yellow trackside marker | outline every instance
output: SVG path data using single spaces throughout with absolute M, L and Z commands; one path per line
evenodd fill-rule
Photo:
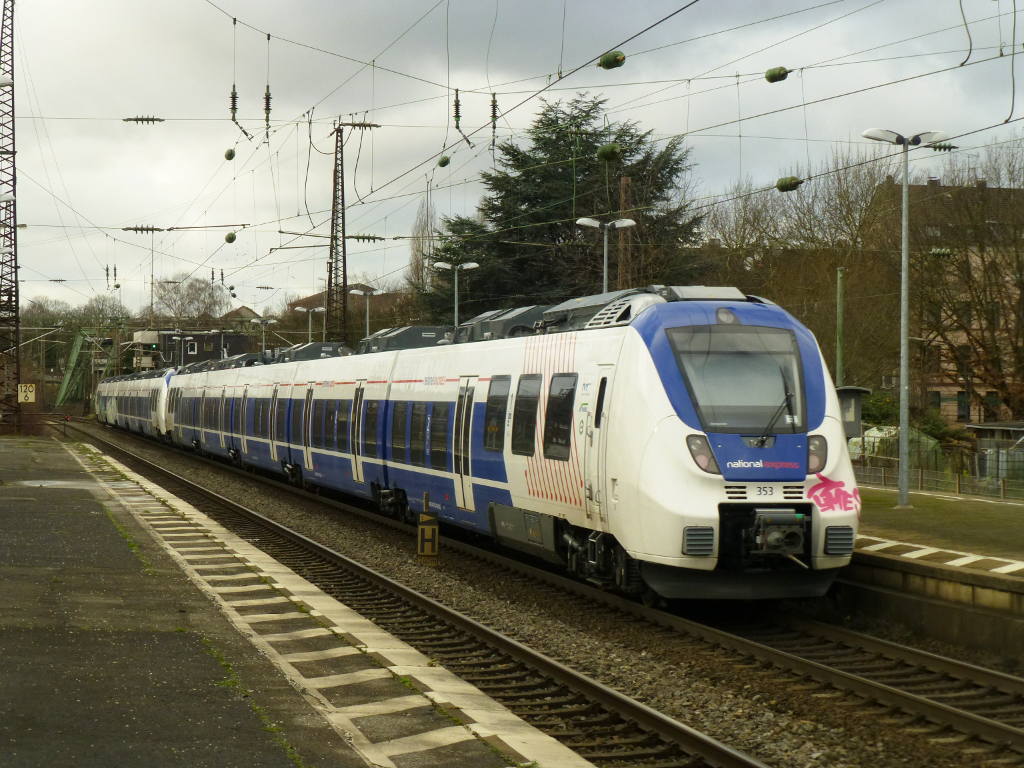
M 430 513 L 429 494 L 424 492 L 423 501 L 423 512 L 419 517 L 417 537 L 417 553 L 420 561 L 427 565 L 436 566 L 438 558 L 440 541 L 438 519 Z

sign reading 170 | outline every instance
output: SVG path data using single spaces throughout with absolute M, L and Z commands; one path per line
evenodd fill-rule
M 36 403 L 36 385 L 31 383 L 27 384 L 18 384 L 18 403 Z

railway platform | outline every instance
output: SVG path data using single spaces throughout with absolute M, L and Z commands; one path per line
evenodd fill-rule
M 860 488 L 863 503 L 861 523 L 852 565 L 843 576 L 847 610 L 909 624 L 926 636 L 1005 655 L 1024 666 L 1019 639 L 1024 635 L 1024 503 L 1012 501 L 924 492 L 910 492 L 910 509 L 896 509 L 896 491 L 867 486 Z
M 44 438 L 0 437 L 0 579 L 5 585 L 0 602 L 0 760 L 4 766 L 274 766 L 416 768 L 499 768 L 520 763 L 587 768 L 588 763 L 399 642 L 162 489 L 92 449 Z
M 310 709 L 200 593 L 193 588 L 170 559 L 154 545 L 75 457 L 57 441 L 44 438 L 0 437 L 0 583 L 0 763 L 9 767 L 56 766 L 246 766 L 250 768 L 290 768 L 297 753 L 308 766 L 364 767 L 362 758 L 331 729 L 317 724 Z

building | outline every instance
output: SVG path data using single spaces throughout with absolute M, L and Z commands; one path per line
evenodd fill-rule
M 944 185 L 941 179 L 929 178 L 925 184 L 910 184 L 911 306 L 911 362 L 913 397 L 919 407 L 936 411 L 950 424 L 978 424 L 1024 417 L 1024 271 L 1024 189 L 993 187 L 980 178 L 965 184 Z M 882 248 L 898 253 L 901 185 L 891 178 L 878 187 L 871 205 L 882 211 L 872 238 Z
M 201 361 L 222 359 L 232 355 L 259 350 L 259 342 L 254 335 L 230 330 L 196 330 L 164 329 L 139 331 L 133 333 L 133 366 L 135 370 L 150 370 L 162 367 L 169 367 Z

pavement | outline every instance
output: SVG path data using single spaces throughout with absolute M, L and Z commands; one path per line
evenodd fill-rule
M 141 530 L 124 508 L 112 501 L 68 450 L 49 438 L 0 438 L 0 634 L 0 763 L 7 768 L 43 766 L 193 766 L 290 768 L 296 765 L 360 767 L 367 763 L 332 729 L 328 727 L 202 594 L 196 591 L 172 560 Z
M 0 642 L 0 764 L 1 768 L 45 766 L 176 766 L 340 768 L 495 768 L 527 764 L 541 768 L 592 768 L 591 764 L 401 641 L 387 633 L 185 502 L 91 446 L 66 444 L 47 438 L 0 437 Z

